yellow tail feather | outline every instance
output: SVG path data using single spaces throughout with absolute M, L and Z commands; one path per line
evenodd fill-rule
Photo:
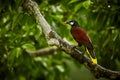
M 90 58 L 94 64 L 97 64 L 97 59 L 95 58 L 96 59 L 92 58 L 92 57 L 89 52 L 87 48 L 86 49 L 86 50 L 88 54 L 90 57 Z

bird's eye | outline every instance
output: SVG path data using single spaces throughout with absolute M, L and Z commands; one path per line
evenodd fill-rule
M 70 22 L 70 25 L 73 25 L 74 23 L 75 22 Z

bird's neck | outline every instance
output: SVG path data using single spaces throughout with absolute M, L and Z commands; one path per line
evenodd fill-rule
M 73 25 L 72 28 L 74 28 L 81 27 L 79 25 Z

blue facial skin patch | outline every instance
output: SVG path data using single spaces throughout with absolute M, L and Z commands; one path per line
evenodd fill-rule
M 73 25 L 74 23 L 75 22 L 70 22 L 70 25 Z

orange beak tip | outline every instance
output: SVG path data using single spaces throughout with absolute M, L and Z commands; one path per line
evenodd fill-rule
M 67 24 L 67 22 L 63 22 L 63 24 Z

